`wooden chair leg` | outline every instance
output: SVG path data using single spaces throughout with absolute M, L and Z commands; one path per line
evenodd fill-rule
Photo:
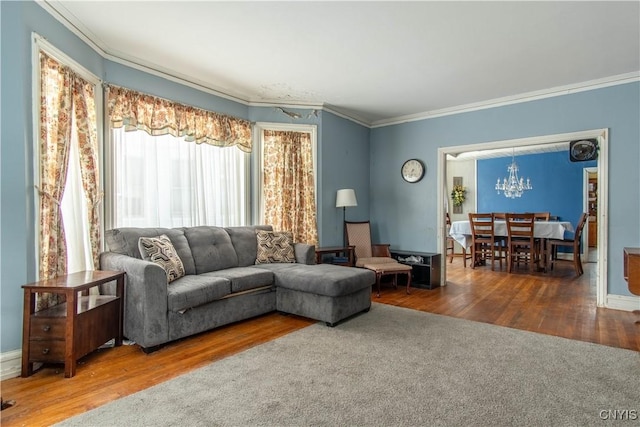
M 467 256 L 466 258 L 467 251 L 466 253 L 466 248 L 463 247 L 462 249 L 463 265 L 465 269 L 467 265 L 466 264 Z

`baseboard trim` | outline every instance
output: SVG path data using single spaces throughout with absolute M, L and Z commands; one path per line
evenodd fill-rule
M 605 307 L 611 309 L 630 311 L 638 310 L 640 307 L 640 297 L 629 296 L 608 294 L 606 300 Z
M 0 353 L 0 379 L 4 380 L 21 376 L 21 359 L 22 353 L 21 349 L 20 349 L 2 353 Z

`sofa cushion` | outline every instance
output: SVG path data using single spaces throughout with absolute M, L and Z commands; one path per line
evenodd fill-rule
M 168 309 L 175 312 L 181 311 L 217 300 L 231 294 L 231 284 L 229 280 L 219 277 L 210 277 L 202 275 L 187 275 L 175 281 L 172 285 L 167 287 Z
M 347 267 L 328 264 L 307 265 L 301 264 L 261 264 L 255 268 L 262 268 L 273 271 L 276 286 L 298 291 L 333 297 L 347 295 L 372 286 L 375 282 L 375 275 L 372 271 L 360 268 Z
M 230 237 L 224 228 L 208 226 L 193 227 L 185 228 L 185 236 L 191 248 L 195 265 L 196 274 L 200 274 L 209 272 L 238 266 L 238 258 Z
M 220 277 L 230 280 L 231 284 L 231 292 L 235 293 L 262 287 L 272 285 L 274 280 L 273 273 L 269 271 L 252 267 L 236 267 L 203 274 L 203 276 Z
M 153 262 L 161 266 L 166 271 L 168 283 L 171 283 L 177 279 L 184 276 L 185 272 L 183 264 L 169 238 L 164 234 L 157 237 L 139 237 L 139 249 L 144 260 Z
M 257 254 L 255 264 L 274 263 L 295 263 L 295 257 L 292 234 L 289 232 L 274 232 L 272 231 L 256 230 L 257 242 Z
M 238 259 L 238 267 L 244 267 L 254 265 L 257 254 L 257 241 L 256 230 L 272 231 L 272 227 L 269 225 L 257 225 L 259 226 L 236 227 L 231 227 L 225 228 L 230 237 L 236 252 Z
M 186 238 L 183 228 L 146 228 L 124 227 L 105 231 L 105 240 L 109 251 L 125 255 L 139 259 L 142 259 L 138 243 L 140 237 L 156 237 L 164 234 L 168 236 L 183 264 L 186 275 L 194 274 L 196 273 L 194 261 L 189 243 Z

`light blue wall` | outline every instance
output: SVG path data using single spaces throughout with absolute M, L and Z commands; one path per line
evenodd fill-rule
M 334 246 L 343 244 L 343 209 L 335 207 L 337 189 L 350 188 L 355 190 L 358 206 L 345 208 L 345 217 L 347 221 L 360 221 L 369 219 L 369 129 L 330 113 L 324 113 L 322 127 L 323 138 L 318 154 L 319 168 L 318 218 L 322 226 L 320 233 L 320 246 Z
M 609 294 L 630 295 L 622 274 L 622 248 L 626 246 L 640 246 L 640 176 L 638 165 L 640 160 L 640 82 L 626 84 L 500 107 L 373 129 L 371 133 L 371 190 L 370 204 L 371 220 L 380 225 L 378 239 L 399 247 L 415 250 L 436 251 L 437 203 L 436 194 L 437 176 L 435 172 L 438 147 L 462 145 L 605 128 L 609 128 L 609 203 L 607 228 L 609 233 L 608 274 Z M 403 161 L 413 157 L 421 158 L 428 167 L 427 177 L 417 184 L 409 184 L 402 181 L 398 171 Z
M 575 227 L 583 210 L 583 171 L 585 167 L 597 167 L 597 161 L 581 162 L 570 162 L 568 151 L 539 154 L 516 156 L 515 160 L 519 168 L 519 175 L 525 179 L 530 177 L 533 189 L 526 191 L 521 198 L 510 199 L 505 197 L 502 193 L 498 194 L 494 189 L 497 177 L 501 179 L 508 176 L 508 167 L 512 161 L 511 157 L 477 160 L 477 212 L 543 212 L 547 211 L 565 221 L 571 221 Z
M 20 348 L 22 331 L 22 285 L 33 282 L 36 276 L 35 262 L 34 191 L 32 124 L 32 101 L 31 32 L 35 31 L 98 76 L 103 76 L 103 59 L 62 26 L 34 2 L 18 2 L 0 1 L 1 27 L 0 33 L 2 57 L 1 64 L 1 143 L 0 184 L 1 188 L 0 231 L 0 352 Z
M 319 202 L 321 206 L 319 216 L 320 241 L 334 244 L 332 231 L 335 227 L 335 207 L 325 210 L 323 199 L 329 197 L 335 205 L 335 187 L 325 194 L 323 179 L 334 185 L 340 185 L 346 181 L 362 194 L 359 208 L 361 217 L 366 217 L 368 185 L 368 129 L 332 114 L 319 112 L 317 117 L 308 109 L 287 109 L 304 115 L 303 119 L 293 119 L 271 107 L 249 107 L 244 104 L 220 97 L 102 58 L 35 3 L 30 1 L 12 2 L 0 1 L 2 55 L 1 68 L 2 111 L 1 124 L 2 138 L 0 172 L 1 180 L 0 281 L 0 353 L 20 348 L 22 331 L 22 285 L 34 281 L 36 277 L 35 260 L 35 233 L 32 124 L 32 108 L 31 31 L 36 32 L 106 82 L 130 88 L 218 112 L 256 121 L 318 125 Z M 351 168 L 339 173 L 340 181 L 336 181 L 333 172 L 323 173 L 322 168 L 331 168 L 338 161 Z M 256 156 L 252 154 L 252 166 L 256 164 Z M 324 134 L 330 135 L 327 140 L 323 139 Z M 251 198 L 256 199 L 255 190 Z

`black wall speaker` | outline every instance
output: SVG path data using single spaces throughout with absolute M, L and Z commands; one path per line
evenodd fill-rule
M 589 161 L 597 159 L 598 151 L 598 146 L 597 139 L 584 139 L 580 140 L 571 141 L 570 144 L 569 153 L 571 162 L 578 162 Z

